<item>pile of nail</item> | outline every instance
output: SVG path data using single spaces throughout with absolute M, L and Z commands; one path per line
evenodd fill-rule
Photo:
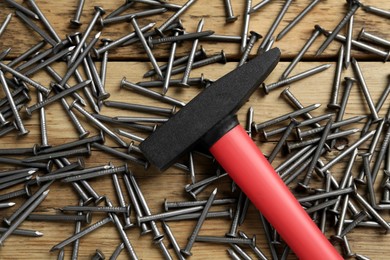
M 71 259 L 77 259 L 81 238 L 107 224 L 113 223 L 122 241 L 109 259 L 116 259 L 121 253 L 128 258 L 137 259 L 137 248 L 133 247 L 127 233 L 141 230 L 141 234 L 154 233 L 153 243 L 158 247 L 163 258 L 172 260 L 171 251 L 181 260 L 197 251 L 191 251 L 194 242 L 226 243 L 228 255 L 233 259 L 267 259 L 267 253 L 274 259 L 287 259 L 291 251 L 260 213 L 268 248 L 258 249 L 255 239 L 237 229 L 245 220 L 250 202 L 238 187 L 230 198 L 216 198 L 217 188 L 213 189 L 207 200 L 198 200 L 198 195 L 228 175 L 219 166 L 216 174 L 200 180 L 195 175 L 193 154 L 198 154 L 212 161 L 211 155 L 196 151 L 190 153 L 188 164 L 175 162 L 174 166 L 190 176 L 191 183 L 183 186 L 193 200 L 186 201 L 164 202 L 165 213 L 152 214 L 135 176 L 129 168 L 135 164 L 147 169 L 149 164 L 136 144 L 145 139 L 136 133 L 150 134 L 186 103 L 166 95 L 170 87 L 198 86 L 206 88 L 214 81 L 203 77 L 191 78 L 191 70 L 217 62 L 226 63 L 225 52 L 209 57 L 198 41 L 230 42 L 239 44 L 242 55 L 238 67 L 245 63 L 257 41 L 263 38 L 257 52 L 261 53 L 271 49 L 275 40 L 280 40 L 307 14 L 319 4 L 320 0 L 313 0 L 275 39 L 274 34 L 293 1 L 287 0 L 264 38 L 256 32 L 248 32 L 250 17 L 272 1 L 266 0 L 252 6 L 252 0 L 245 1 L 242 36 L 217 35 L 212 30 L 203 30 L 204 20 L 200 20 L 196 32 L 186 32 L 179 18 L 185 12 L 190 12 L 195 0 L 190 0 L 183 5 L 154 0 L 131 0 L 107 15 L 102 7 L 96 7 L 93 17 L 83 16 L 84 1 L 80 0 L 69 25 L 77 29 L 83 20 L 89 23 L 84 32 L 71 34 L 62 40 L 34 0 L 27 0 L 24 6 L 12 0 L 3 1 L 15 9 L 16 17 L 8 15 L 0 28 L 0 37 L 11 19 L 19 19 L 43 39 L 18 57 L 5 64 L 10 48 L 0 53 L 0 84 L 6 96 L 0 100 L 0 137 L 12 135 L 28 135 L 21 113 L 30 115 L 39 110 L 41 143 L 30 148 L 0 149 L 0 164 L 14 166 L 0 173 L 0 208 L 14 207 L 13 198 L 25 198 L 24 203 L 10 215 L 1 215 L 5 226 L 0 228 L 0 244 L 7 246 L 6 240 L 10 235 L 43 236 L 40 231 L 17 229 L 21 224 L 28 221 L 63 221 L 75 223 L 74 235 L 54 245 L 51 250 L 59 250 L 58 259 L 63 259 L 65 246 L 73 246 Z M 327 37 L 316 54 L 321 54 L 334 39 L 341 42 L 332 92 L 328 106 L 334 113 L 313 116 L 309 113 L 321 105 L 304 106 L 287 87 L 281 93 L 294 108 L 292 112 L 261 123 L 253 122 L 254 109 L 248 111 L 247 130 L 250 136 L 259 133 L 265 140 L 274 135 L 280 139 L 267 157 L 271 164 L 285 147 L 289 154 L 275 169 L 286 184 L 290 186 L 301 204 L 324 233 L 330 229 L 334 230 L 331 241 L 342 246 L 343 256 L 366 260 L 370 257 L 352 251 L 346 235 L 358 226 L 381 228 L 388 232 L 390 226 L 381 214 L 390 207 L 390 111 L 383 119 L 379 115 L 390 91 L 389 83 L 379 100 L 374 104 L 359 64 L 351 55 L 351 49 L 355 48 L 388 59 L 390 53 L 374 46 L 390 47 L 390 42 L 362 29 L 358 40 L 352 40 L 353 18 L 358 9 L 390 19 L 390 13 L 379 8 L 365 5 L 356 0 L 349 0 L 345 5 L 345 16 L 331 32 L 316 24 L 312 35 L 284 72 L 279 82 L 260 86 L 265 94 L 331 67 L 326 64 L 292 76 L 290 74 L 309 48 L 322 34 Z M 105 87 L 109 51 L 129 45 L 142 46 L 153 68 L 143 76 L 157 79 L 135 83 L 122 79 L 120 87 L 171 105 L 170 109 L 108 100 L 110 96 Z M 61 103 L 79 135 L 79 139 L 54 146 L 49 146 L 45 115 L 51 103 Z M 32 213 L 49 194 L 49 188 L 54 182 L 71 186 L 80 198 L 71 205 L 64 205 L 59 214 L 45 215 Z M 371 113 L 350 118 L 343 118 L 351 89 L 356 83 L 360 87 Z M 225 237 L 198 235 L 206 218 L 231 218 L 231 226 L 227 228 Z M 197 223 L 185 246 L 179 246 L 167 222 L 192 219 Z M 119 205 L 115 207 L 109 197 L 100 195 L 87 180 L 94 178 L 106 178 L 111 177 Z M 82 156 L 89 156 L 95 149 L 124 161 L 120 167 L 112 164 L 91 167 L 85 165 Z M 115 40 L 101 39 L 101 46 L 96 45 L 101 35 L 110 30 L 110 23 L 130 22 L 135 31 Z M 100 114 L 102 106 L 160 116 L 156 117 L 110 117 Z M 159 66 L 151 50 L 158 45 L 170 43 L 167 64 Z M 164 13 L 173 13 L 165 22 L 157 27 L 154 22 L 140 28 L 137 22 L 143 18 Z M 347 69 L 350 63 L 356 78 L 345 78 L 345 90 L 339 103 L 339 92 L 342 71 Z M 44 70 L 51 76 L 53 82 L 48 88 L 32 79 L 34 74 Z M 349 161 L 340 181 L 336 179 L 329 169 L 343 160 Z M 187 55 L 177 59 L 175 55 L 178 42 L 189 41 L 193 44 Z M 227 23 L 235 22 L 237 18 L 229 0 L 224 0 Z M 80 121 L 82 116 L 101 133 L 91 137 Z M 67 72 L 62 76 L 50 66 L 56 62 L 66 62 Z M 234 205 L 234 210 L 208 211 L 213 205 Z M 91 215 L 98 212 L 106 214 L 104 218 L 90 225 Z M 365 120 L 364 129 L 344 127 Z M 98 248 L 91 259 L 105 259 L 104 254 Z M 145 5 L 145 11 L 130 12 L 136 5 Z M 105 136 L 117 144 L 119 148 L 107 146 Z M 37 93 L 37 103 L 29 104 L 31 93 Z M 352 143 L 348 141 L 350 135 L 356 136 L 358 131 L 362 136 Z M 360 171 L 355 177 L 351 169 L 361 163 Z M 332 159 L 324 156 L 333 149 L 337 151 Z M 67 83 L 74 76 L 79 84 L 71 86 Z M 349 33 L 345 36 L 338 34 L 346 26 Z M 103 29 L 92 37 L 91 32 L 97 27 Z M 167 250 L 165 235 L 173 250 Z M 171 75 L 181 74 L 181 79 L 172 79 Z M 369 144 L 369 148 L 358 150 L 363 144 Z M 383 197 L 378 204 L 376 197 L 378 193 Z M 100 72 L 95 61 L 101 61 Z M 120 182 L 126 187 L 126 193 L 122 190 Z M 164 233 L 158 231 L 161 224 Z

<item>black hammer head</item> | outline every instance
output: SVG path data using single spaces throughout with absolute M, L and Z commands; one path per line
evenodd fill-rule
M 152 134 L 140 144 L 140 148 L 147 159 L 160 170 L 164 170 L 176 161 L 176 159 L 188 151 L 208 132 L 222 120 L 231 115 L 234 115 L 241 106 L 248 100 L 251 95 L 273 70 L 279 61 L 280 55 L 280 50 L 275 48 L 258 56 L 248 62 L 222 77 L 216 81 L 192 100 L 168 121 L 160 127 Z

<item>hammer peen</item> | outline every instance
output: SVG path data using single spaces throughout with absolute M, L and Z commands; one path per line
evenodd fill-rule
M 202 92 L 140 144 L 140 148 L 148 160 L 160 170 L 165 170 L 171 165 L 182 155 L 201 142 L 207 145 L 210 151 L 220 164 L 256 207 L 266 218 L 300 259 L 343 259 L 304 210 L 290 191 L 237 120 L 236 112 L 272 71 L 276 66 L 280 57 L 280 50 L 276 48 L 257 56 L 245 64 L 220 78 Z

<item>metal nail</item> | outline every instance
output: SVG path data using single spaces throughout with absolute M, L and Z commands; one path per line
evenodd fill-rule
M 24 162 L 28 162 L 26 163 L 34 162 L 38 161 L 49 160 L 57 158 L 72 156 L 79 155 L 90 155 L 91 153 L 90 147 L 88 144 L 87 147 L 83 148 L 68 150 L 56 152 L 28 157 L 21 160 Z
M 10 234 L 15 235 L 17 235 L 31 237 L 39 237 L 43 236 L 43 233 L 39 231 L 32 230 L 20 229 L 14 229 L 12 233 Z M 9 228 L 0 227 L 0 233 L 3 233 L 7 231 L 8 229 Z
M 69 64 L 73 64 L 75 62 L 79 55 L 83 47 L 86 40 L 91 32 L 97 21 L 100 16 L 104 15 L 105 12 L 104 9 L 98 6 L 96 6 L 94 7 L 95 11 L 95 15 L 94 16 L 88 25 L 84 33 L 83 33 L 79 43 L 73 53 L 70 59 L 69 60 Z M 86 50 L 83 51 L 87 52 Z
M 88 212 L 86 214 L 82 215 L 68 215 L 60 214 L 55 215 L 43 214 L 30 214 L 27 218 L 27 220 L 34 221 L 45 221 L 64 222 L 74 222 L 79 221 L 87 223 L 91 223 L 91 214 L 92 213 Z
M 34 12 L 27 8 L 19 4 L 12 0 L 5 0 L 3 1 L 20 11 L 34 19 L 39 20 L 39 19 L 38 15 L 34 13 Z
M 212 176 L 191 184 L 189 184 L 185 186 L 185 190 L 188 192 L 205 185 L 208 184 L 209 184 L 223 177 L 227 176 L 227 173 L 223 173 L 223 174 Z
M 251 8 L 250 13 L 253 13 L 257 11 L 267 4 L 268 3 L 272 1 L 270 0 L 264 0 L 260 2 Z
M 133 5 L 135 1 L 130 1 L 126 0 L 123 4 L 109 14 L 105 16 L 105 19 L 111 18 L 117 16 L 127 10 Z
M 222 64 L 226 64 L 227 61 L 226 58 L 224 51 L 223 50 L 218 54 L 214 55 L 208 58 L 194 62 L 192 66 L 193 69 L 201 67 L 218 62 Z M 175 75 L 181 73 L 185 71 L 186 66 L 181 66 L 172 69 L 171 75 Z
M 153 6 L 162 7 L 164 7 L 168 9 L 175 10 L 177 10 L 183 7 L 180 5 L 175 4 L 162 1 L 160 2 L 153 0 L 131 0 L 131 2 L 137 2 Z
M 10 67 L 12 67 L 22 61 L 34 54 L 36 53 L 47 44 L 46 43 L 45 41 L 41 41 L 39 42 L 23 53 L 16 58 L 11 61 L 7 64 Z
M 366 44 L 355 40 L 351 40 L 351 42 L 352 46 L 357 48 L 368 52 L 376 55 L 383 58 L 385 62 L 389 59 L 390 55 L 390 51 L 383 51 L 381 50 Z M 338 34 L 335 37 L 336 40 L 345 43 L 346 41 L 346 37 L 342 35 Z M 327 36 L 331 33 L 322 29 L 324 34 Z
M 282 91 L 281 95 L 282 95 L 287 98 L 294 107 L 294 108 L 299 109 L 300 109 L 304 108 L 303 104 L 299 101 L 297 97 L 295 97 L 288 87 L 288 88 Z M 309 113 L 304 113 L 303 116 L 307 119 L 311 119 L 314 117 Z M 314 123 L 313 126 L 317 127 L 321 127 L 320 126 L 318 123 Z
M 297 160 L 297 159 L 302 158 L 302 156 L 308 152 L 310 150 L 314 151 L 313 147 L 311 146 L 307 146 L 303 148 L 296 153 L 291 156 L 277 167 L 276 166 L 275 171 L 279 173 L 282 171 Z
M 344 65 L 345 68 L 347 69 L 349 66 L 351 58 L 352 40 L 353 34 L 354 16 L 353 14 L 348 21 L 347 29 L 347 33 L 345 45 Z M 353 2 L 350 1 L 349 4 L 351 5 Z
M 340 235 L 342 237 L 346 236 L 349 232 L 357 226 L 361 222 L 368 217 L 368 213 L 367 212 L 363 210 L 353 219 L 353 221 L 346 226 L 345 226 Z M 344 224 L 346 223 L 344 219 Z
M 91 80 L 87 80 L 85 81 L 80 83 L 68 89 L 61 90 L 61 86 L 57 84 L 53 84 L 53 88 L 58 88 L 58 92 L 57 94 L 52 96 L 29 107 L 26 107 L 26 111 L 29 116 L 36 110 L 40 109 L 47 105 L 52 103 L 80 89 L 81 89 L 90 84 Z
M 293 142 L 287 142 L 286 148 L 288 152 L 290 152 L 295 149 L 303 147 L 317 143 L 320 139 L 320 137 L 315 137 L 317 138 L 308 139 L 303 141 Z M 348 130 L 336 132 L 328 135 L 327 140 L 334 140 L 338 138 L 346 136 L 357 133 L 360 129 L 358 128 L 353 128 Z
M 194 39 L 193 43 L 189 56 L 187 63 L 186 68 L 183 75 L 180 85 L 185 87 L 189 87 L 188 82 L 192 68 L 193 63 L 194 61 L 195 53 L 197 49 L 198 43 L 199 41 L 197 37 L 196 39 Z M 199 22 L 197 28 L 196 33 L 200 34 L 202 31 L 204 24 L 204 19 L 202 18 Z M 189 34 L 185 35 L 188 36 Z
M 377 144 L 383 132 L 383 128 L 385 123 L 385 120 L 381 120 L 377 125 L 376 132 L 374 136 L 371 141 L 368 151 L 369 157 L 368 157 L 371 163 L 372 156 L 375 152 Z M 362 168 L 357 178 L 355 178 L 355 182 L 359 184 L 366 184 L 365 180 L 364 179 L 365 175 L 365 171 L 364 168 Z
M 121 82 L 121 87 L 137 91 L 138 92 L 154 98 L 171 104 L 177 106 L 184 107 L 185 105 L 186 104 L 182 102 L 173 98 L 167 96 L 145 88 L 139 86 L 126 80 L 126 78 L 124 77 Z
M 208 36 L 214 33 L 214 31 L 210 31 L 210 30 L 206 31 L 202 31 L 197 29 L 197 31 L 193 33 L 188 33 L 184 34 L 182 33 L 177 35 L 165 37 L 154 39 L 151 37 L 148 38 L 148 44 L 150 48 L 154 48 L 155 45 L 164 43 L 181 42 L 185 40 L 199 40 L 200 38 Z M 200 27 L 203 28 L 204 20 L 202 18 L 198 25 L 198 29 L 200 25 Z M 190 53 L 189 58 L 191 58 L 191 54 Z M 175 31 L 182 32 L 178 30 L 177 30 Z
M 173 30 L 177 29 L 184 30 L 184 28 L 181 20 L 180 19 L 176 21 L 169 26 L 168 26 L 166 30 L 169 31 L 169 30 Z M 127 46 L 135 43 L 140 41 L 141 40 L 137 37 L 135 37 L 125 42 L 122 46 Z M 145 39 L 147 39 L 151 36 L 159 35 L 158 34 L 154 29 L 153 31 L 147 32 L 144 35 Z
M 327 146 L 326 145 L 325 143 L 330 132 L 333 121 L 332 119 L 329 119 L 325 127 L 316 149 L 312 157 L 312 159 L 307 169 L 307 172 L 303 182 L 298 183 L 299 187 L 301 188 L 308 189 L 309 187 L 309 183 L 314 169 L 316 165 L 319 158 L 323 152 L 323 148 Z
M 141 159 L 123 152 L 117 150 L 111 147 L 103 145 L 104 144 L 93 143 L 92 146 L 106 152 L 110 153 L 119 157 L 138 164 L 142 166 L 146 169 L 149 167 L 149 163 L 143 159 Z
M 54 39 L 56 41 L 60 44 L 61 40 L 57 33 L 56 33 L 54 29 L 50 23 L 41 11 L 35 1 L 36 0 L 27 0 L 27 2 L 38 16 L 40 20 L 45 27 Z
M 262 38 L 262 35 L 259 34 L 254 31 L 250 31 L 250 35 L 251 35 L 243 53 L 241 56 L 241 58 L 239 64 L 236 66 L 238 67 L 242 66 L 247 60 L 252 49 L 253 49 L 254 45 L 258 40 Z
M 383 228 L 385 229 L 386 233 L 390 230 L 390 226 L 379 214 L 357 191 L 357 189 L 355 185 L 353 185 L 354 191 L 353 196 L 362 207 L 369 213 L 371 217 L 375 219 L 378 224 Z
M 4 73 L 0 70 L 0 82 L 2 85 L 3 90 L 6 95 L 9 104 L 11 109 L 14 116 L 15 122 L 17 126 L 19 134 L 20 135 L 25 135 L 29 133 L 29 131 L 25 128 L 22 120 L 16 107 L 14 100 L 10 91 L 7 83 L 5 79 Z
M 250 19 L 250 11 L 252 4 L 252 0 L 246 0 L 245 3 L 245 7 L 243 15 L 243 25 L 241 33 L 241 40 L 240 51 L 243 53 L 245 50 L 247 43 L 248 32 Z
M 0 195 L 0 201 L 8 200 L 18 197 L 22 196 L 27 195 L 27 190 L 23 188 L 23 189 L 18 190 L 11 192 Z
M 160 26 L 157 28 L 155 28 L 155 30 L 158 34 L 162 36 L 164 31 L 173 23 L 178 19 L 180 15 L 186 11 L 196 0 L 189 0 L 178 10 L 169 18 Z
M 77 6 L 76 11 L 74 15 L 73 19 L 70 20 L 70 22 L 73 27 L 77 27 L 77 28 L 81 26 L 82 24 L 80 20 L 82 13 L 85 1 L 86 0 L 79 0 Z
M 163 77 L 162 73 L 154 56 L 150 48 L 145 39 L 143 34 L 140 29 L 136 20 L 135 17 L 132 17 L 131 20 L 130 20 L 136 33 L 142 44 L 152 65 L 155 70 L 157 74 L 160 79 L 163 79 Z
M 145 213 L 145 216 L 151 215 L 151 212 L 143 194 L 135 178 L 132 173 L 128 174 L 127 175 L 130 181 L 139 203 Z M 155 236 L 153 239 L 155 240 L 153 241 L 158 241 L 162 239 L 163 237 L 164 236 L 160 233 L 156 224 L 154 221 L 151 221 L 150 224 L 153 232 Z
M 126 207 L 126 203 L 127 204 L 124 198 L 124 197 L 119 181 L 118 176 L 115 172 L 112 176 L 114 186 L 117 196 L 119 204 L 122 207 Z M 130 220 L 130 214 L 126 214 L 125 212 L 124 216 L 125 224 L 124 228 L 127 229 L 133 226 L 134 225 Z
M 200 229 L 204 222 L 206 217 L 207 213 L 209 210 L 215 197 L 217 192 L 217 188 L 215 188 L 211 194 L 202 212 L 201 216 L 200 216 L 196 225 L 189 239 L 185 248 L 181 250 L 181 253 L 185 255 L 185 256 L 189 256 L 193 254 L 191 254 L 191 249 L 200 230 Z
M 310 118 L 312 119 L 307 119 L 300 122 L 299 127 L 307 126 L 310 125 L 315 124 L 320 121 L 329 119 L 331 117 L 335 114 L 332 113 L 327 113 L 329 114 L 325 114 L 315 117 Z M 283 132 L 287 129 L 287 126 L 286 126 L 278 128 L 268 131 L 267 132 L 264 128 L 261 132 L 262 135 L 266 140 L 275 135 L 279 134 Z M 301 140 L 300 136 L 301 130 L 298 128 L 296 128 L 297 132 L 297 137 Z
M 172 66 L 174 66 L 187 62 L 189 55 L 188 55 L 181 57 L 174 60 L 172 64 Z M 207 56 L 203 47 L 200 47 L 200 50 L 197 50 L 195 54 L 195 58 L 197 59 L 200 58 L 204 58 Z M 151 70 L 146 73 L 145 73 L 143 77 L 149 77 L 155 75 L 155 71 L 153 70 Z M 161 71 L 167 70 L 168 64 L 165 64 L 159 67 Z
M 236 244 L 230 244 L 230 245 L 241 258 L 245 260 L 249 260 L 252 259 L 243 249 Z
M 121 243 L 120 243 L 114 251 L 109 259 L 112 260 L 116 260 L 124 248 L 125 247 L 123 242 Z
M 370 109 L 373 120 L 373 122 L 377 122 L 380 119 L 377 112 L 366 83 L 362 73 L 362 71 L 359 65 L 356 60 L 357 59 L 352 58 L 352 66 L 359 82 L 359 84 L 361 87 L 362 91 L 364 95 L 368 105 Z
M 43 86 L 37 82 L 25 76 L 19 72 L 15 70 L 1 62 L 0 63 L 0 67 L 4 72 L 8 72 L 12 74 L 19 79 L 26 82 L 27 83 L 45 94 L 45 96 L 48 96 L 51 90 Z
M 123 109 L 127 110 L 143 112 L 148 113 L 154 113 L 163 115 L 168 116 L 175 114 L 176 110 L 175 106 L 171 108 L 173 109 L 166 108 L 162 108 L 153 106 L 149 106 L 145 105 L 128 103 L 115 101 L 104 101 L 104 105 L 111 107 Z
M 7 26 L 11 20 L 12 18 L 12 13 L 11 13 L 7 15 L 4 21 L 1 25 L 0 28 L 0 38 L 1 36 L 7 27 Z
M 358 122 L 368 117 L 365 116 L 356 116 L 336 122 L 333 123 L 331 128 L 333 129 L 348 125 L 354 123 Z M 299 139 L 303 139 L 305 137 L 322 132 L 324 130 L 324 126 L 320 126 L 319 128 L 312 129 L 304 131 L 297 131 L 298 137 Z
M 256 236 L 254 236 L 251 238 L 231 237 L 226 237 L 208 236 L 197 236 L 195 240 L 197 242 L 208 242 L 215 243 L 232 244 L 236 244 L 247 245 L 256 246 Z
M 275 146 L 271 153 L 268 157 L 268 160 L 271 164 L 281 149 L 287 139 L 290 135 L 292 131 L 295 127 L 299 125 L 299 122 L 294 119 L 291 119 L 291 121 L 286 130 Z
M 327 106 L 328 108 L 333 109 L 338 109 L 341 107 L 340 106 L 338 102 L 338 97 L 341 79 L 342 68 L 343 64 L 344 52 L 344 45 L 341 45 L 338 55 L 338 59 L 334 77 L 331 95 L 331 99 Z
M 6 50 L 1 52 L 0 55 L 0 61 L 7 57 L 7 56 L 10 52 L 12 48 L 11 47 L 7 49 Z M 0 32 L 1 34 L 1 30 Z
M 103 260 L 105 259 L 105 255 L 98 249 L 96 249 L 95 253 L 92 257 L 91 260 Z
M 125 173 L 129 171 L 127 164 L 125 164 L 125 165 L 117 167 L 114 167 L 107 169 L 85 173 L 79 175 L 75 175 L 67 177 L 62 180 L 64 182 L 72 182 L 82 180 L 86 180 L 86 179 L 98 177 L 106 175 L 110 175 L 116 173 Z
M 372 170 L 372 179 L 374 184 L 383 160 L 387 152 L 390 141 L 390 129 L 388 121 L 387 124 L 388 127 L 383 139 L 381 148 L 380 149 L 379 153 L 378 153 L 376 158 L 375 163 Z
M 46 70 L 58 83 L 62 81 L 62 77 L 51 67 L 50 66 L 46 66 Z M 76 92 L 72 93 L 72 95 L 75 99 L 79 100 L 81 104 L 85 106 L 86 104 L 83 98 Z M 84 81 L 79 73 L 76 68 L 75 73 L 75 74 L 79 83 L 85 82 Z M 63 87 L 67 89 L 71 88 L 71 86 L 65 83 Z M 84 91 L 89 88 L 87 88 L 87 87 L 83 89 Z M 54 88 L 54 90 L 58 90 L 58 88 Z M 91 80 L 91 84 L 93 83 Z
M 17 129 L 16 124 L 11 124 L 11 125 L 3 127 L 0 130 L 0 137 L 1 137 Z
M 133 188 L 130 182 L 130 180 L 127 174 L 124 174 L 123 177 L 124 182 L 126 187 L 126 189 L 132 202 L 133 207 L 135 212 L 136 212 L 136 216 L 140 216 L 139 217 L 143 216 L 143 214 L 142 212 L 138 201 Z M 147 225 L 144 223 L 140 225 L 141 229 L 141 235 L 143 235 L 152 231 L 153 230 L 148 229 Z
M 34 31 L 40 35 L 46 42 L 53 46 L 53 47 L 57 45 L 57 42 L 44 31 L 38 26 L 29 18 L 22 12 L 18 11 L 15 11 L 16 15 L 29 27 Z
M 229 209 L 222 211 L 218 211 L 208 212 L 206 216 L 206 218 L 225 218 L 232 219 L 233 217 L 233 211 L 230 207 Z M 191 220 L 195 219 L 196 220 L 200 217 L 201 213 L 199 212 L 200 213 L 195 213 L 185 214 L 177 216 L 164 219 L 164 221 L 172 221 Z
M 171 211 L 157 214 L 140 217 L 137 216 L 137 222 L 139 227 L 142 223 L 144 223 L 152 221 L 162 220 L 168 218 L 179 216 L 185 214 L 187 214 L 202 210 L 203 208 L 203 206 L 196 206 L 194 207 L 189 207 L 181 209 Z
M 361 5 L 359 1 L 357 0 L 351 0 L 351 7 L 350 7 L 348 12 L 339 23 L 332 32 L 323 43 L 318 50 L 316 54 L 316 56 L 320 55 L 328 46 L 333 40 L 340 31 L 349 20 L 351 18 Z
M 88 206 L 82 205 L 84 206 L 66 206 L 61 208 L 61 211 L 70 211 L 95 212 L 99 212 L 118 213 L 123 213 L 130 214 L 130 207 L 128 206 L 124 207 L 104 206 Z
M 102 123 L 91 115 L 90 113 L 80 106 L 77 102 L 73 102 L 71 106 L 70 105 L 70 109 L 72 109 L 74 108 L 86 117 L 87 120 L 91 122 L 98 127 L 116 141 L 117 143 L 123 147 L 127 147 L 128 146 L 126 142 L 125 142 L 118 136 L 112 131 Z
M 206 204 L 207 200 L 190 201 L 172 202 L 168 202 L 166 199 L 164 202 L 164 209 L 167 211 L 171 209 L 182 208 L 188 207 L 203 206 Z M 214 200 L 212 205 L 222 205 L 235 203 L 237 200 L 234 198 L 227 198 L 223 199 L 216 199 Z
M 344 221 L 346 216 L 347 208 L 348 208 L 349 194 L 345 194 L 345 196 L 344 196 L 341 208 L 341 212 L 340 212 L 338 221 L 337 226 L 336 234 L 333 237 L 332 235 L 332 239 L 342 242 L 343 241 L 343 237 L 341 235 L 344 225 Z M 347 186 L 351 184 L 352 184 L 352 176 L 350 176 Z
M 367 12 L 368 12 L 381 16 L 388 18 L 390 18 L 390 11 L 385 10 L 372 6 L 366 5 L 362 5 L 362 9 Z
M 258 258 L 262 260 L 266 260 L 267 259 L 266 257 L 256 245 L 252 245 L 250 243 L 249 245 L 254 252 L 257 256 Z M 248 239 L 249 238 L 243 231 L 239 231 L 239 235 L 244 238 Z
M 313 0 L 306 8 L 302 10 L 302 12 L 297 15 L 277 36 L 276 39 L 278 41 L 282 39 L 296 24 L 305 17 L 305 15 L 309 12 L 318 4 L 320 0 Z
M 73 46 L 66 48 L 47 59 L 46 60 L 42 60 L 41 62 L 30 69 L 22 73 L 26 76 L 29 76 L 37 72 L 41 69 L 60 59 L 61 59 L 69 54 L 74 48 L 74 46 Z
M 76 128 L 79 133 L 79 138 L 82 139 L 86 137 L 90 134 L 90 132 L 84 129 L 84 128 L 74 113 L 70 109 L 70 107 L 65 98 L 62 98 L 61 101 L 62 105 L 64 108 L 64 109 L 70 118 L 73 124 Z
M 292 2 L 292 0 L 287 0 L 284 4 L 281 10 L 275 19 L 266 35 L 263 39 L 263 40 L 258 50 L 258 54 L 263 53 L 265 50 L 266 45 L 267 45 L 274 33 L 279 24 L 283 18 L 288 9 Z
M 314 201 L 322 199 L 334 197 L 347 194 L 354 192 L 354 189 L 351 187 L 347 187 L 347 188 L 335 190 L 325 193 L 321 193 L 304 197 L 298 199 L 298 202 L 302 203 L 307 202 Z
M 226 15 L 226 23 L 230 23 L 235 21 L 237 20 L 237 16 L 234 15 L 232 7 L 231 0 L 224 0 L 225 9 Z
M 316 201 L 314 206 L 308 207 L 310 208 L 305 209 L 306 213 L 310 214 L 314 213 L 313 216 L 313 219 L 317 219 L 319 217 L 314 216 L 319 211 L 321 210 L 326 211 L 328 207 L 329 207 L 335 204 L 337 200 L 337 199 L 330 200 L 326 199 L 324 202 L 320 203 L 317 201 Z
M 38 205 L 45 199 L 49 192 L 49 190 L 47 190 L 42 193 L 27 207 L 26 207 L 25 211 L 21 213 L 18 217 L 2 235 L 1 233 L 0 240 L 0 244 L 3 244 L 4 242 L 13 231 L 19 226 Z
M 165 221 L 162 221 L 162 226 L 169 239 L 176 254 L 179 260 L 183 260 L 185 259 L 182 255 L 180 251 L 180 247 L 177 242 L 174 236 L 172 231 L 168 225 Z
M 289 84 L 300 80 L 308 77 L 315 74 L 323 71 L 331 67 L 331 64 L 324 64 L 308 70 L 295 75 L 277 82 L 267 85 L 266 86 L 263 82 L 262 85 L 265 94 L 269 94 L 270 91 L 280 87 L 285 86 Z
M 114 220 L 110 217 L 107 217 L 97 222 L 82 230 L 76 234 L 73 235 L 67 239 L 63 241 L 52 247 L 50 251 L 52 251 L 59 250 L 63 248 L 67 245 L 74 242 L 74 241 L 95 230 L 108 223 L 112 222 Z
M 123 123 L 152 123 L 156 124 L 163 123 L 167 122 L 169 120 L 168 118 L 154 117 L 135 117 L 119 116 L 115 116 L 117 117 L 113 117 L 113 119 Z
M 298 116 L 313 110 L 321 106 L 319 105 L 321 104 L 313 104 L 311 105 L 298 110 L 291 112 L 275 118 L 258 124 L 254 123 L 253 126 L 257 133 L 258 131 L 262 129 L 269 126 L 279 123 L 290 118 L 294 118 Z
M 121 22 L 128 21 L 133 18 L 139 18 L 143 17 L 148 16 L 165 13 L 167 11 L 169 11 L 165 8 L 155 8 L 157 9 L 152 9 L 138 12 L 127 14 L 119 16 L 116 16 L 108 18 L 101 19 L 101 26 L 105 26 L 110 24 L 117 23 Z
M 239 195 L 238 200 L 236 204 L 236 208 L 235 213 L 233 217 L 233 219 L 231 223 L 230 229 L 228 233 L 226 233 L 226 236 L 231 237 L 237 237 L 237 231 L 239 222 L 239 218 L 241 214 L 242 210 L 243 202 L 246 197 L 244 193 L 241 191 Z
M 230 258 L 234 260 L 241 260 L 240 256 L 233 250 L 229 248 L 228 247 L 227 251 L 229 255 Z
M 24 179 L 26 177 L 30 176 L 36 172 L 34 171 L 25 171 L 20 173 L 7 176 L 3 177 L 0 178 L 0 184 L 2 184 L 16 180 L 20 179 Z
M 100 143 L 104 143 L 105 138 L 104 137 L 103 133 L 101 132 L 100 134 L 90 137 L 84 139 L 66 143 L 41 150 L 38 151 L 37 154 L 45 154 L 59 151 L 64 150 L 71 149 L 75 147 L 84 145 L 90 143 L 96 143 L 94 142 Z
M 107 51 L 120 46 L 126 42 L 130 40 L 135 38 L 137 36 L 135 32 L 132 32 L 124 36 L 105 45 L 104 45 L 98 49 L 94 49 L 95 56 L 98 57 L 103 53 L 107 52 Z M 140 28 L 141 32 L 144 33 L 152 28 L 156 23 L 150 23 Z
M 335 157 L 324 166 L 322 168 L 318 169 L 323 172 L 330 168 L 344 157 L 350 153 L 356 148 L 358 147 L 363 143 L 370 138 L 375 134 L 375 130 L 368 133 L 360 139 L 355 142 L 355 143 L 351 145 L 345 150 Z
M 0 157 L 0 163 L 4 163 L 9 164 L 22 166 L 31 167 L 42 169 L 46 170 L 48 172 L 50 171 L 51 163 L 26 163 L 19 159 L 9 158 L 4 157 Z M 16 127 L 14 126 L 13 126 L 14 128 Z

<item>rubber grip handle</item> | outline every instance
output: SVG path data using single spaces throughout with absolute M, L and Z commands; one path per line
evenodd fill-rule
M 305 211 L 255 144 L 241 126 L 237 125 L 211 146 L 210 151 L 221 165 L 235 182 L 247 196 L 255 206 L 278 232 L 285 241 L 300 259 L 316 260 L 323 259 L 329 260 L 338 259 L 343 259 L 337 251 L 327 239 Z

